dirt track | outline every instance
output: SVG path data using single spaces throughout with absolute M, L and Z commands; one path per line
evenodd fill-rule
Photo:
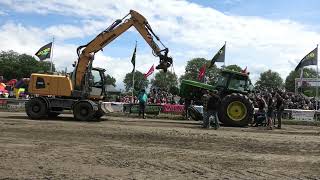
M 134 179 L 299 179 L 320 179 L 320 127 L 304 126 L 286 126 L 281 130 L 268 130 L 253 128 L 231 128 L 223 127 L 217 131 L 200 129 L 197 122 L 162 120 L 147 120 L 127 118 L 106 117 L 103 122 L 74 122 L 71 117 L 65 116 L 56 120 L 42 121 L 27 120 L 23 113 L 10 113 L 0 112 L 0 179 Z

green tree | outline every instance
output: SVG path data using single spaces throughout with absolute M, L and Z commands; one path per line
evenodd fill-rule
M 106 74 L 105 79 L 105 84 L 107 85 L 111 85 L 116 86 L 116 79 L 110 75 L 108 74 Z
M 285 84 L 285 88 L 287 91 L 294 92 L 295 90 L 295 80 L 296 78 L 300 78 L 300 73 L 302 72 L 298 71 L 294 71 L 294 70 L 289 73 L 290 74 L 286 77 Z M 317 73 L 316 72 L 314 69 L 308 68 L 304 68 L 303 71 L 303 78 L 316 78 Z
M 153 87 L 157 87 L 167 91 L 169 91 L 171 87 L 176 87 L 178 83 L 178 79 L 177 75 L 169 71 L 165 72 L 161 71 L 155 74 L 155 77 L 152 81 L 151 79 L 151 83 Z
M 239 66 L 235 64 L 231 65 L 229 65 L 225 67 L 226 69 L 238 72 L 241 72 L 242 70 L 243 69 Z
M 3 77 L 9 80 L 10 79 L 19 79 L 25 77 L 30 77 L 31 73 L 45 73 L 50 71 L 50 62 L 42 61 L 43 62 L 38 61 L 33 57 L 29 55 L 25 54 L 20 54 L 11 50 L 12 51 L 1 51 L 0 54 L 0 75 L 5 76 Z M 55 68 L 53 65 L 53 70 L 55 70 Z
M 143 73 L 142 73 L 139 71 L 135 71 L 134 84 L 134 93 L 135 93 L 139 91 L 148 87 L 149 83 L 149 81 L 145 78 L 144 77 Z M 132 89 L 132 72 L 126 74 L 124 80 L 123 80 L 125 87 L 126 91 L 130 91 L 128 90 Z
M 218 69 L 215 64 L 212 68 L 208 68 L 211 61 L 203 58 L 195 58 L 190 60 L 189 60 L 185 69 L 185 74 L 180 77 L 180 81 L 183 79 L 196 81 L 200 81 L 198 79 L 199 72 L 201 67 L 205 64 L 207 64 L 206 73 L 206 77 L 208 77 L 209 81 L 209 83 L 213 83 L 215 78 L 216 78 L 218 73 Z
M 281 88 L 283 85 L 283 81 L 279 73 L 269 70 L 260 74 L 260 78 L 258 80 L 255 85 L 258 87 L 263 88 L 274 88 L 272 89 Z

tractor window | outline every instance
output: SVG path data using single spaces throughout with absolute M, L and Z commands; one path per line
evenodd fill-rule
M 217 79 L 216 83 L 214 83 L 218 86 L 222 86 L 225 87 L 227 82 L 227 78 L 223 76 L 219 76 Z
M 92 74 L 93 78 L 94 86 L 102 86 L 102 81 L 101 76 L 99 71 L 93 70 L 92 69 Z
M 246 84 L 246 80 L 242 79 L 230 79 L 229 86 L 230 89 L 234 89 L 242 91 L 245 91 Z
M 36 89 L 40 89 L 45 88 L 45 82 L 43 78 L 39 77 L 37 77 L 36 82 Z

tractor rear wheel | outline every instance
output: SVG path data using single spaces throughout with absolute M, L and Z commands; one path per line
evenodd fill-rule
M 73 112 L 74 116 L 75 119 L 81 121 L 90 121 L 95 119 L 94 117 L 95 111 L 94 113 L 94 109 L 91 103 L 85 101 L 81 101 L 83 102 L 76 103 L 73 108 Z
M 47 115 L 48 108 L 46 103 L 43 99 L 39 98 L 32 98 L 26 103 L 25 107 L 26 113 L 30 119 L 41 119 L 46 117 Z
M 234 93 L 229 95 L 228 95 L 223 98 L 221 103 L 221 107 L 219 111 L 219 120 L 228 126 L 234 126 L 241 127 L 246 126 L 252 121 L 254 110 L 253 104 L 249 98 L 245 95 L 238 93 Z

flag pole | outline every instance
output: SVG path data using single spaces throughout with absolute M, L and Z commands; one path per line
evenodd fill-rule
M 316 87 L 316 99 L 315 97 L 316 103 L 316 111 L 318 108 L 318 84 L 319 86 L 318 80 L 319 82 L 318 76 L 319 78 L 318 71 L 318 43 L 317 46 L 317 60 L 316 58 L 317 63 L 317 67 L 316 72 L 317 70 L 316 82 L 317 80 Z
M 303 92 L 302 88 L 303 80 L 303 69 L 304 67 L 301 68 L 300 77 L 300 92 Z M 299 85 L 298 84 L 297 93 L 299 93 L 299 89 L 298 91 L 299 88 Z
M 133 70 L 132 81 L 132 103 L 134 103 L 134 81 L 135 73 L 135 69 Z
M 50 67 L 50 71 L 53 72 L 53 55 L 54 41 L 54 37 L 53 35 L 52 44 L 50 56 L 50 60 L 51 64 Z
M 226 66 L 226 61 L 225 63 L 226 59 L 225 57 L 224 62 L 224 69 Z M 226 55 L 226 40 L 225 43 L 225 52 L 224 52 Z

